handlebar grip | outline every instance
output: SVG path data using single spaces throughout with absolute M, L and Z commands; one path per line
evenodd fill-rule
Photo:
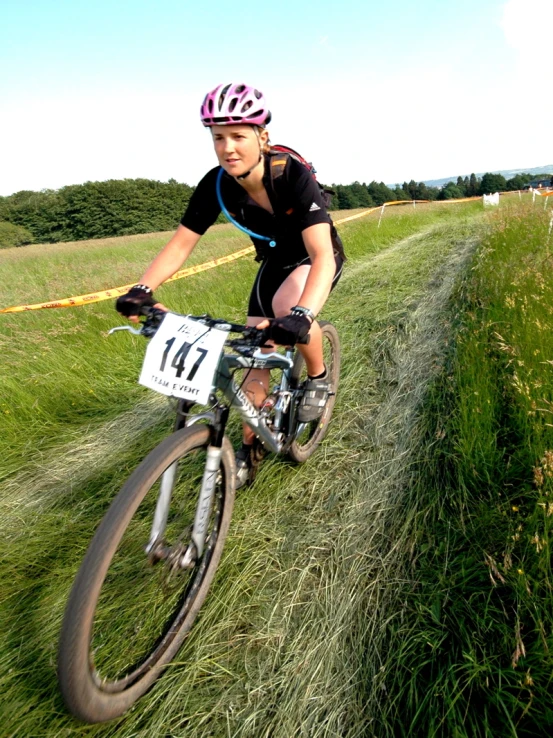
M 138 314 L 147 318 L 154 315 L 159 312 L 164 312 L 150 305 L 141 305 L 138 310 Z
M 303 338 L 298 340 L 296 344 L 307 345 L 310 343 L 311 338 L 310 334 L 308 334 Z
M 145 305 L 140 307 L 140 315 L 145 316 L 146 319 L 142 322 L 142 334 L 148 338 L 152 338 L 155 334 L 167 312 L 164 310 Z

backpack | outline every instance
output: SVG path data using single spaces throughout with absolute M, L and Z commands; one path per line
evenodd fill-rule
M 335 193 L 334 191 L 321 185 L 316 178 L 316 171 L 311 162 L 308 162 L 297 152 L 289 147 L 278 145 L 273 145 L 270 150 L 270 170 L 271 186 L 274 194 L 276 195 L 275 181 L 282 177 L 289 157 L 292 157 L 299 162 L 308 170 L 318 186 L 321 194 L 322 202 L 327 210 L 330 206 L 332 197 Z M 331 224 L 331 237 L 334 250 L 345 260 L 346 258 L 342 242 L 333 224 Z
M 282 145 L 271 145 L 271 165 L 270 169 L 271 179 L 271 183 L 274 189 L 273 183 L 275 179 L 283 175 L 287 160 L 286 156 L 290 156 L 303 165 L 309 172 L 319 187 L 324 205 L 327 210 L 330 206 L 332 197 L 335 193 L 334 191 L 321 185 L 316 178 L 316 170 L 313 165 L 292 148 Z M 283 156 L 278 156 L 278 154 L 283 154 Z

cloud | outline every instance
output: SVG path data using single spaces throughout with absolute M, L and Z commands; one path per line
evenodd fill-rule
M 549 0 L 508 0 L 503 9 L 503 14 L 500 24 L 505 34 L 506 40 L 509 45 L 523 55 L 532 54 L 543 54 L 545 59 L 546 51 L 550 47 L 551 31 L 553 24 L 553 2 Z

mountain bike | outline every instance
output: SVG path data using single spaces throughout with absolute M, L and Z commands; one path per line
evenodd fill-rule
M 235 493 L 235 461 L 233 448 L 225 432 L 230 410 L 235 410 L 257 436 L 252 453 L 251 482 L 264 452 L 287 456 L 296 462 L 305 462 L 325 437 L 334 405 L 340 370 L 340 348 L 337 332 L 330 323 L 320 321 L 331 391 L 321 417 L 310 424 L 298 421 L 298 408 L 306 375 L 304 360 L 298 350 L 286 346 L 281 353 L 265 344 L 268 332 L 205 316 L 184 316 L 149 308 L 149 314 L 139 330 L 124 325 L 111 330 L 126 330 L 150 337 L 140 381 L 161 393 L 178 397 L 174 431 L 145 457 L 116 496 L 95 533 L 74 582 L 64 614 L 59 645 L 58 668 L 60 687 L 67 707 L 76 717 L 88 722 L 103 722 L 121 715 L 150 688 L 181 647 L 203 603 L 220 560 L 231 517 Z M 273 369 L 279 380 L 259 409 L 254 406 L 241 388 L 252 368 Z M 198 402 L 206 406 L 192 412 Z

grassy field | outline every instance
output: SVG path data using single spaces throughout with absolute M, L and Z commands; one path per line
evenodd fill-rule
M 394 727 L 389 735 L 494 736 L 550 736 L 553 729 L 551 698 L 553 666 L 553 584 L 551 550 L 553 539 L 553 286 L 550 277 L 553 264 L 550 213 L 515 203 L 497 214 L 491 231 L 478 247 L 471 270 L 459 284 L 451 304 L 453 350 L 427 401 L 418 434 L 410 496 L 405 500 L 412 517 L 395 537 L 410 554 L 409 584 L 401 591 L 402 615 L 390 620 L 387 635 L 389 652 L 381 677 L 387 693 L 383 722 Z
M 468 581 L 491 593 L 489 556 L 502 578 L 514 577 L 515 566 L 503 572 L 499 549 L 484 545 L 480 512 L 496 495 L 481 468 L 499 485 L 492 461 L 500 467 L 507 457 L 492 453 L 479 468 L 468 454 L 479 414 L 466 403 L 481 389 L 464 389 L 463 366 L 481 379 L 482 358 L 461 351 L 470 320 L 480 321 L 481 289 L 500 273 L 504 257 L 493 238 L 514 244 L 506 276 L 516 267 L 516 239 L 527 237 L 509 229 L 519 222 L 542 243 L 549 217 L 540 210 L 505 205 L 498 214 L 484 215 L 480 203 L 389 210 L 377 228 L 378 215 L 344 224 L 341 231 L 350 260 L 340 286 L 332 296 L 323 315 L 337 324 L 343 344 L 343 378 L 330 436 L 316 456 L 300 469 L 269 457 L 253 487 L 240 493 L 224 559 L 197 627 L 158 685 L 125 717 L 106 726 L 82 726 L 66 714 L 55 681 L 55 657 L 60 621 L 69 587 L 94 528 L 130 469 L 171 427 L 167 402 L 135 384 L 145 345 L 128 334 L 107 338 L 106 330 L 119 322 L 110 302 L 73 309 L 0 316 L 0 362 L 6 366 L 0 401 L 0 490 L 2 550 L 0 681 L 3 691 L 0 725 L 1 736 L 241 736 L 516 735 L 492 730 L 510 723 L 497 717 L 491 695 L 512 696 L 504 712 L 514 726 L 521 716 L 510 682 L 503 693 L 489 685 L 489 712 L 478 717 L 470 686 L 490 675 L 473 658 L 474 674 L 462 659 L 465 645 L 453 618 L 467 617 L 466 631 L 472 633 L 464 590 L 452 587 L 447 568 L 455 556 L 462 571 L 469 571 L 467 536 L 476 534 L 469 560 L 477 573 Z M 0 261 L 4 305 L 69 296 L 134 281 L 166 237 L 156 235 L 109 241 L 3 250 Z M 162 288 L 158 297 L 177 311 L 211 313 L 241 320 L 256 265 L 249 258 Z M 520 524 L 531 529 L 547 498 L 550 443 L 542 438 L 518 495 L 534 489 L 535 501 Z M 195 255 L 195 263 L 241 248 L 246 242 L 222 225 Z M 528 672 L 522 655 L 512 667 L 511 630 L 501 624 L 503 640 L 492 634 L 490 646 L 520 680 Z M 511 526 L 514 506 L 515 493 L 495 517 Z M 446 631 L 460 640 L 450 659 L 446 640 L 435 635 Z M 532 487 L 532 465 L 542 468 L 543 488 Z M 549 664 L 538 649 L 534 659 L 545 675 Z M 544 710 L 545 676 L 534 699 Z M 497 332 L 510 349 L 516 344 L 504 327 Z M 513 579 L 513 591 L 522 596 L 526 580 Z M 546 563 L 543 547 L 536 570 L 541 577 Z M 550 624 L 542 610 L 538 619 L 550 634 Z M 509 374 L 509 351 L 497 348 L 504 360 Z M 530 553 L 526 529 L 517 531 Z M 540 527 L 538 541 L 547 540 L 548 528 Z M 529 286 L 521 282 L 517 305 Z M 477 270 L 468 269 L 478 248 Z M 515 376 L 529 384 L 520 367 Z M 542 392 L 536 403 L 553 399 Z M 535 719 L 530 706 L 523 719 Z M 494 437 L 481 442 L 493 449 Z M 528 600 L 524 613 L 538 605 Z M 498 264 L 485 259 L 495 252 Z

